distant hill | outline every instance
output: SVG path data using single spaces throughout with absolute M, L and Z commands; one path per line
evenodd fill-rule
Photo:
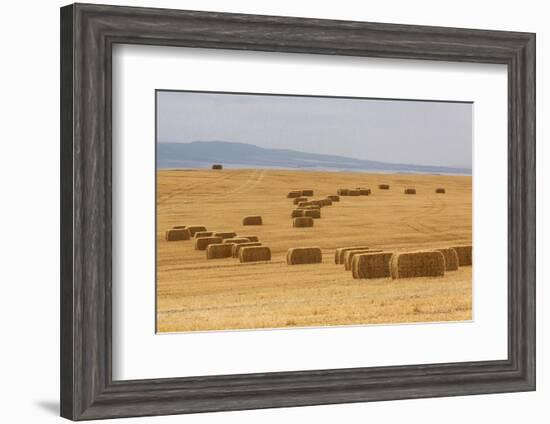
M 397 173 L 462 174 L 471 174 L 471 168 L 461 168 L 388 163 L 375 161 L 357 159 L 340 156 L 309 153 L 285 149 L 271 149 L 263 148 L 250 144 L 220 141 L 202 141 L 187 143 L 157 143 L 157 168 L 204 168 L 209 167 L 214 163 L 220 163 L 229 168 L 275 168 L 313 170 L 344 171 L 363 171 Z

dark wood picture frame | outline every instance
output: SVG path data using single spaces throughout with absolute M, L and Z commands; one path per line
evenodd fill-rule
M 281 407 L 535 390 L 535 34 L 526 33 L 416 26 L 157 9 L 75 4 L 61 8 L 61 390 L 61 416 L 76 420 Z M 111 237 L 112 233 L 111 192 L 111 74 L 112 46 L 118 43 L 319 54 L 506 64 L 508 73 L 508 359 L 491 361 L 214 376 L 123 381 L 112 381 Z

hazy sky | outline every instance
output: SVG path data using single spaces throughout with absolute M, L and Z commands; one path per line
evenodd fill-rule
M 227 141 L 248 143 L 267 148 L 279 148 L 389 162 L 428 165 L 472 167 L 472 103 L 456 103 L 366 99 L 351 99 L 285 96 L 246 95 L 158 91 L 157 120 L 158 142 Z

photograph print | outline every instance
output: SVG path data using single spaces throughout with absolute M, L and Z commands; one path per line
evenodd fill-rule
M 472 158 L 473 104 L 469 102 L 164 90 L 156 90 L 156 328 L 158 333 L 443 322 L 472 320 Z

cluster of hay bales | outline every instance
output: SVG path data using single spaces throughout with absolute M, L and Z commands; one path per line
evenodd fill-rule
M 237 232 L 216 232 L 202 231 L 195 234 L 195 250 L 207 250 L 206 255 L 207 259 L 230 257 L 232 256 L 232 247 L 237 244 L 242 244 L 259 241 L 258 236 L 252 235 L 237 237 Z M 217 245 L 225 245 L 229 247 L 221 247 Z M 214 246 L 213 247 L 209 250 L 210 246 Z
M 250 236 L 246 237 L 241 237 L 224 239 L 222 243 L 216 244 L 208 244 L 206 255 L 207 259 L 227 258 L 229 257 L 240 258 L 240 252 L 243 247 L 254 247 L 263 245 L 258 240 L 258 236 Z M 265 259 L 257 259 L 261 261 Z M 254 242 L 250 239 L 256 240 Z
M 300 217 L 295 217 L 293 220 L 293 227 L 297 228 L 312 227 L 314 226 L 314 219 L 311 217 L 302 216 Z
M 293 221 L 293 227 L 299 228 L 312 227 L 314 224 L 313 219 L 321 219 L 321 208 L 328 206 L 331 206 L 334 201 L 339 201 L 340 199 L 338 195 L 327 196 L 326 198 L 309 200 L 304 196 L 313 196 L 314 190 L 312 189 L 308 189 L 306 190 L 295 190 L 291 191 L 287 194 L 287 198 L 293 199 L 293 205 L 297 205 L 296 209 L 291 211 L 290 216 Z
M 369 195 L 373 194 L 370 188 L 359 187 L 355 189 L 343 188 L 337 189 L 337 195 L 339 195 L 335 197 L 342 196 L 348 196 Z M 404 191 L 405 194 L 416 194 L 416 188 L 405 188 Z M 378 187 L 379 190 L 389 190 L 391 185 L 387 184 L 379 184 Z M 442 187 L 435 188 L 435 193 L 442 194 L 446 194 L 446 189 Z
M 247 216 L 243 218 L 243 220 L 242 225 L 245 226 L 258 225 L 262 225 L 263 223 L 262 217 L 260 216 Z
M 212 167 L 213 170 L 222 170 L 223 168 L 224 167 L 220 164 L 213 164 Z
M 217 237 L 207 237 L 196 239 L 196 250 L 206 250 L 206 259 L 236 258 L 241 259 L 240 252 L 245 247 L 264 247 L 259 241 L 258 236 L 252 235 L 242 235 L 237 237 L 235 232 L 219 232 L 213 233 Z M 266 252 L 270 248 L 266 248 L 260 251 L 261 254 L 253 253 L 248 253 L 241 262 L 251 262 L 255 260 L 270 260 L 271 254 L 269 250 L 269 259 L 261 259 L 267 257 Z
M 471 265 L 471 245 L 463 246 L 449 247 L 427 250 L 403 252 L 390 252 L 379 249 L 373 249 L 366 246 L 358 246 L 338 248 L 335 251 L 335 264 L 343 264 L 346 271 L 351 270 L 354 279 L 385 278 L 391 277 L 393 279 L 421 277 L 439 277 L 444 276 L 446 272 L 458 270 L 459 266 Z M 463 263 L 459 262 L 462 256 Z
M 211 244 L 206 247 L 206 259 L 238 258 L 241 263 L 246 262 L 267 261 L 271 261 L 271 251 L 269 247 L 263 246 L 259 242 L 249 243 L 229 243 L 225 242 L 223 243 Z
M 294 248 L 290 248 L 287 252 L 286 259 L 288 265 L 309 264 L 318 263 L 322 263 L 322 252 L 320 247 L 298 247 Z
M 263 246 L 244 246 L 239 251 L 239 260 L 241 263 L 263 261 L 271 261 L 271 251 L 269 247 Z
M 237 233 L 233 231 L 207 231 L 206 227 L 197 225 L 190 226 L 178 225 L 166 231 L 165 236 L 167 241 L 189 240 L 194 237 L 194 246 L 195 250 L 199 250 L 206 251 L 206 259 L 237 258 L 242 262 L 268 261 L 271 260 L 271 251 L 269 247 L 262 246 L 257 235 L 243 235 L 237 238 Z M 243 219 L 243 225 L 262 225 L 262 216 L 248 216 Z M 311 220 L 311 216 L 307 216 L 306 219 Z M 313 212 L 318 209 L 312 209 Z
M 414 252 L 402 252 L 394 253 L 390 262 L 390 271 L 392 279 L 419 277 L 440 277 L 445 275 L 445 260 L 443 254 L 438 251 L 418 251 Z

